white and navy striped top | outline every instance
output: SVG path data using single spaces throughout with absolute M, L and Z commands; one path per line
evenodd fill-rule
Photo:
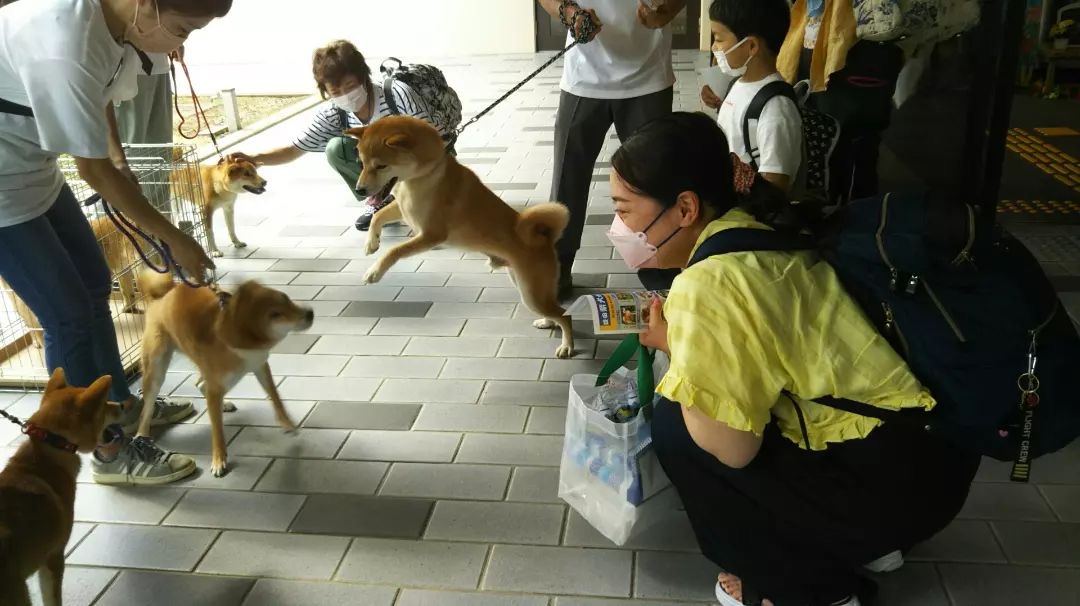
M 373 91 L 375 103 L 375 110 L 367 123 L 361 121 L 351 112 L 344 112 L 348 122 L 345 126 L 341 124 L 342 112 L 332 105 L 320 109 L 314 114 L 312 122 L 307 128 L 294 142 L 294 146 L 305 152 L 324 152 L 329 141 L 333 138 L 341 135 L 345 129 L 363 126 L 391 113 L 386 100 L 382 84 L 373 83 Z M 444 126 L 435 124 L 426 102 L 406 84 L 395 80 L 392 87 L 395 102 L 401 114 L 416 117 L 431 123 L 444 135 L 448 134 Z

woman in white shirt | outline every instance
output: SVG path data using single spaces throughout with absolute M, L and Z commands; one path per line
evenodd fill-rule
M 125 427 L 134 427 L 142 406 L 129 390 L 118 350 L 109 304 L 113 278 L 92 231 L 56 162 L 60 153 L 73 156 L 81 178 L 112 205 L 169 246 L 178 264 L 197 281 L 214 265 L 197 242 L 170 223 L 148 203 L 133 176 L 119 142 L 112 104 L 128 95 L 138 70 L 151 60 L 146 53 L 168 53 L 183 45 L 189 34 L 230 11 L 232 0 L 22 0 L 0 8 L 0 147 L 0 275 L 37 316 L 44 329 L 46 363 L 50 371 L 63 367 L 70 384 L 86 386 L 104 374 L 113 376 L 110 399 L 126 404 Z M 98 451 L 93 461 L 94 480 L 105 483 L 160 484 L 183 478 L 196 470 L 192 459 L 161 451 L 145 438 L 117 442 Z M 190 403 L 180 405 L 157 401 L 154 418 L 156 424 L 177 421 L 193 412 Z

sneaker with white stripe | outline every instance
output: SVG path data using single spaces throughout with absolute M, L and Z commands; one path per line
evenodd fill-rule
M 194 460 L 186 456 L 166 451 L 155 445 L 151 439 L 146 437 L 126 438 L 116 458 L 107 462 L 100 460 L 96 452 L 92 457 L 91 465 L 93 481 L 102 484 L 150 485 L 168 484 L 186 478 L 195 472 L 196 466 Z
M 186 400 L 174 400 L 163 397 L 157 397 L 154 402 L 154 408 L 151 420 L 151 426 L 156 427 L 162 425 L 176 423 L 194 414 L 195 410 L 193 404 Z M 124 413 L 124 417 L 119 423 L 122 427 L 125 434 L 135 434 L 138 428 L 143 407 L 143 396 L 141 390 L 133 404 Z

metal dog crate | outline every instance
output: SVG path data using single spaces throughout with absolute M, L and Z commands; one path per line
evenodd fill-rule
M 130 166 L 138 179 L 144 193 L 152 205 L 183 231 L 191 235 L 205 247 L 206 236 L 200 209 L 203 195 L 199 173 L 199 165 L 194 146 L 183 144 L 170 145 L 133 145 L 125 147 Z M 143 332 L 143 300 L 135 285 L 135 277 L 146 266 L 128 240 L 105 215 L 100 203 L 82 207 L 95 232 L 113 276 L 113 291 L 110 306 L 122 361 L 129 376 L 138 372 Z M 0 389 L 34 390 L 43 387 L 48 379 L 43 348 L 44 334 L 36 318 L 5 282 L 0 279 Z M 79 176 L 72 158 L 62 157 L 59 164 L 77 200 L 86 201 L 94 193 Z M 156 255 L 150 258 L 159 267 L 162 262 Z M 140 248 L 150 253 L 147 245 L 140 241 Z

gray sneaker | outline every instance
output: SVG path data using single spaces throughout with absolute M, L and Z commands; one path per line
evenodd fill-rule
M 194 413 L 195 409 L 190 401 L 182 400 L 172 400 L 162 397 L 157 397 L 154 403 L 154 410 L 151 422 L 151 427 L 175 423 L 188 417 Z M 120 422 L 125 434 L 134 435 L 137 431 L 143 406 L 142 392 L 136 397 L 135 404 L 125 411 L 124 417 Z
M 100 461 L 95 453 L 92 457 L 92 475 L 94 482 L 102 484 L 149 485 L 159 485 L 171 483 L 186 478 L 196 471 L 195 461 L 186 456 L 169 452 L 157 447 L 151 439 L 144 437 L 127 438 L 114 461 L 108 462 Z

